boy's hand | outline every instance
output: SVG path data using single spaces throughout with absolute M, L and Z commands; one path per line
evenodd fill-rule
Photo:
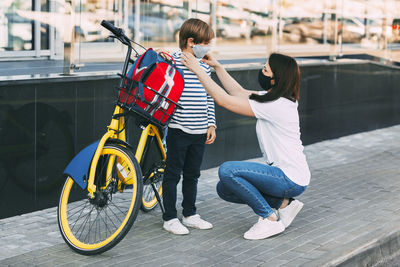
M 216 133 L 215 128 L 214 126 L 210 126 L 207 131 L 207 138 L 205 144 L 210 144 L 214 143 L 214 142 L 216 138 Z

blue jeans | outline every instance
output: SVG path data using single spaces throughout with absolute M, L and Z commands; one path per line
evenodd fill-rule
M 196 214 L 196 208 L 195 204 L 196 200 L 198 179 L 200 175 L 200 169 L 205 149 L 206 134 L 189 134 L 174 128 L 168 128 L 168 132 L 166 140 L 168 150 L 167 154 L 166 165 L 163 181 L 163 201 L 165 212 L 163 215 L 163 220 L 166 221 L 177 218 L 177 211 L 176 207 L 177 195 L 177 185 L 179 182 L 183 173 L 182 190 L 183 199 L 182 204 L 183 209 L 182 212 L 183 216 L 187 217 Z
M 273 212 L 272 208 L 279 209 L 284 199 L 298 196 L 306 190 L 306 186 L 300 186 L 293 182 L 286 176 L 282 170 L 276 167 L 261 163 L 251 162 L 232 161 L 223 163 L 219 169 L 219 176 L 220 180 L 217 185 L 217 194 L 223 199 L 230 202 L 249 205 L 258 216 L 265 218 L 269 217 Z

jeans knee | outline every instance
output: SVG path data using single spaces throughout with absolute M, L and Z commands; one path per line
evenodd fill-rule
M 220 182 L 218 182 L 216 186 L 216 191 L 218 196 L 222 199 L 226 201 L 230 201 L 229 200 L 226 196 L 226 189 L 225 189 L 223 184 Z
M 222 185 L 221 182 L 218 182 L 216 186 L 216 190 L 217 194 L 220 198 L 224 199 L 221 194 L 222 189 Z
M 233 170 L 232 162 L 227 161 L 229 162 L 224 162 L 224 163 L 220 165 L 218 172 L 219 177 L 221 181 L 225 181 L 229 179 L 231 179 L 232 175 L 232 168 Z

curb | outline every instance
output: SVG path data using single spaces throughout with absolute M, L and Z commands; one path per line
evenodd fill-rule
M 352 242 L 343 246 L 341 250 L 337 250 L 333 253 L 329 253 L 324 257 L 307 264 L 307 266 L 316 266 L 327 267 L 338 266 L 343 267 L 366 266 L 373 266 L 381 262 L 385 259 L 399 252 L 400 248 L 400 226 L 398 222 L 391 222 L 384 226 L 371 236 L 371 233 L 362 236 L 356 239 Z
M 400 228 L 388 233 L 382 236 L 382 238 L 373 243 L 368 246 L 361 248 L 359 252 L 351 257 L 340 264 L 338 266 L 372 266 L 393 255 L 400 249 Z

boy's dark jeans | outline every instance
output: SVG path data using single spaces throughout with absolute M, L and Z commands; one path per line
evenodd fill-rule
M 172 128 L 168 128 L 168 132 L 166 141 L 167 145 L 167 154 L 166 167 L 163 182 L 163 201 L 165 212 L 163 215 L 163 220 L 166 221 L 177 218 L 176 202 L 177 198 L 177 185 L 183 172 L 182 191 L 183 199 L 182 204 L 183 210 L 182 212 L 185 217 L 196 214 L 196 208 L 195 204 L 197 192 L 197 185 L 200 174 L 200 168 L 202 161 L 205 148 L 206 134 L 190 134 L 186 133 L 181 130 Z

